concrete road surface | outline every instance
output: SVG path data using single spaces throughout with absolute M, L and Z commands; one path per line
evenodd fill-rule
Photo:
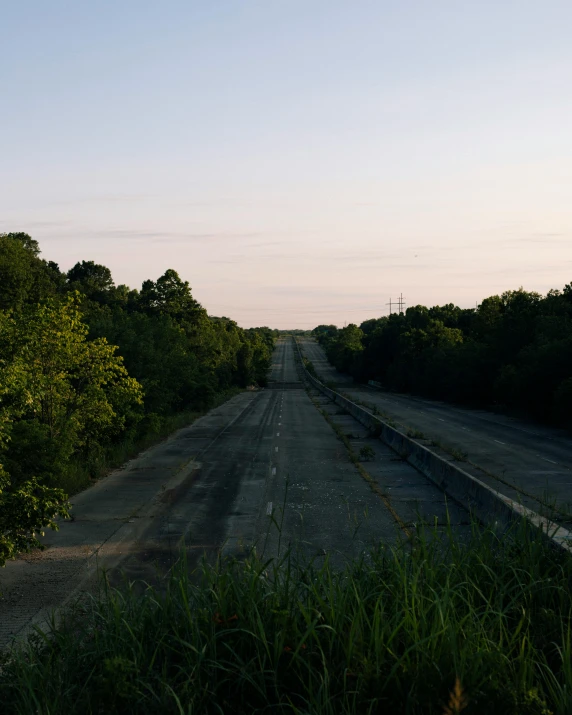
M 300 344 L 307 357 L 312 360 L 319 375 L 337 385 L 336 389 L 352 399 L 377 408 L 381 415 L 391 419 L 405 430 L 414 430 L 425 435 L 427 444 L 435 442 L 447 451 L 464 457 L 460 466 L 503 493 L 537 511 L 549 513 L 554 506 L 566 514 L 572 513 L 572 439 L 562 431 L 485 411 L 457 407 L 449 404 L 383 391 L 353 383 L 348 376 L 339 374 L 329 363 L 321 346 L 312 339 L 303 339 Z M 571 528 L 572 520 L 562 515 L 558 520 Z
M 241 557 L 255 545 L 268 556 L 276 556 L 293 543 L 319 558 L 329 553 L 337 564 L 378 540 L 392 541 L 415 530 L 420 518 L 443 525 L 448 515 L 454 528 L 462 532 L 467 528 L 467 514 L 450 504 L 427 480 L 378 441 L 368 436 L 362 426 L 317 393 L 305 392 L 298 373 L 292 340 L 282 339 L 277 342 L 268 389 L 244 392 L 133 460 L 73 499 L 73 522 L 62 522 L 60 532 L 46 532 L 46 551 L 33 553 L 10 563 L 0 571 L 0 646 L 29 631 L 34 623 L 42 623 L 51 611 L 79 593 L 96 588 L 99 568 L 107 568 L 114 583 L 122 577 L 152 581 L 167 571 L 184 547 L 192 568 L 202 554 L 224 553 Z M 350 438 L 355 451 L 370 443 L 375 454 L 375 461 L 364 463 L 370 482 L 355 467 L 342 443 L 320 410 Z M 273 522 L 281 524 L 280 536 Z

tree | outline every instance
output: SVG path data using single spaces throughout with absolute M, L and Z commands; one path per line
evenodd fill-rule
M 90 299 L 102 302 L 106 301 L 114 287 L 114 283 L 110 269 L 100 264 L 90 261 L 83 261 L 77 263 L 68 271 L 67 276 L 68 288 L 72 291 L 79 291 L 85 295 Z
M 315 336 L 320 343 L 321 343 L 330 338 L 335 338 L 338 332 L 338 328 L 334 325 L 327 325 L 323 324 L 319 325 L 311 331 L 311 334 Z
M 26 250 L 34 256 L 39 256 L 40 252 L 39 245 L 37 241 L 33 239 L 30 235 L 24 232 L 12 232 L 8 233 L 0 234 L 1 237 L 17 242 Z
M 127 374 L 122 358 L 116 355 L 116 348 L 103 339 L 87 340 L 88 327 L 82 321 L 77 295 L 70 295 L 64 303 L 50 301 L 27 309 L 18 315 L 4 316 L 0 322 L 0 381 L 13 387 L 2 394 L 2 405 L 11 411 L 13 424 L 10 432 L 18 432 L 21 441 L 30 441 L 30 449 L 36 449 L 37 466 L 47 479 L 54 470 L 64 467 L 72 455 L 96 445 L 100 439 L 117 433 L 122 430 L 128 417 L 135 416 L 134 408 L 142 402 L 141 386 Z M 15 462 L 14 468 L 18 469 L 18 460 L 13 459 L 8 448 L 7 463 Z M 50 454 L 49 460 L 41 465 L 40 454 Z M 20 474 L 21 479 L 28 478 L 28 474 Z
M 339 370 L 343 372 L 350 371 L 353 357 L 363 350 L 363 332 L 356 324 L 350 324 L 338 331 L 331 351 L 333 364 Z
M 8 474 L 0 462 L 0 566 L 4 566 L 7 560 L 15 557 L 18 553 L 42 546 L 37 537 L 46 528 L 58 529 L 56 519 L 59 515 L 65 518 L 69 516 L 69 504 L 63 490 L 39 484 L 38 480 L 33 478 L 18 486 L 13 485 Z M 18 373 L 2 371 L 0 375 L 0 454 L 5 451 L 10 439 L 9 432 L 14 412 L 3 404 L 5 398 L 13 392 L 18 392 L 21 386 L 17 385 Z M 0 321 L 4 320 L 0 314 Z
M 192 296 L 189 284 L 170 269 L 156 281 L 146 281 L 140 293 L 122 285 L 116 287 L 109 269 L 92 261 L 80 261 L 65 275 L 56 264 L 40 259 L 38 243 L 25 233 L 0 235 L 0 463 L 0 562 L 39 543 L 35 535 L 46 526 L 56 527 L 56 517 L 67 515 L 66 496 L 60 488 L 66 481 L 76 488 L 75 467 L 78 462 L 90 466 L 105 463 L 107 446 L 124 439 L 136 441 L 156 435 L 174 414 L 210 407 L 216 396 L 234 386 L 265 383 L 276 332 L 267 328 L 244 330 L 229 318 L 212 318 Z
M 21 233 L 0 234 L 0 310 L 7 310 L 12 309 L 19 310 L 27 303 L 35 302 L 56 293 L 61 281 L 58 265 L 52 262 L 48 263 L 38 257 L 39 251 L 38 244 L 27 234 Z
M 13 308 L 20 308 L 26 301 L 34 283 L 34 265 L 37 260 L 35 254 L 25 248 L 21 241 L 14 239 L 12 234 L 1 234 L 0 239 L 0 310 L 5 310 Z
M 200 305 L 192 296 L 188 281 L 182 281 L 177 272 L 169 268 L 156 282 L 148 280 L 143 283 L 140 297 L 141 307 L 149 312 L 166 314 L 180 321 L 191 321 L 203 310 Z

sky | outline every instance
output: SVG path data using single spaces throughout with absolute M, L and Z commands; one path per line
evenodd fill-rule
M 152 0 L 50 0 L 0 1 L 0 99 L 0 231 L 26 231 L 39 241 L 43 256 L 67 270 L 79 260 L 93 260 L 111 268 L 116 283 L 135 287 L 173 267 L 190 284 L 194 295 L 212 315 L 227 315 L 245 327 L 312 328 L 321 323 L 342 325 L 384 315 L 402 293 L 406 306 L 451 303 L 472 308 L 486 296 L 521 287 L 543 293 L 572 282 L 572 3 L 568 0 L 401 0 Z

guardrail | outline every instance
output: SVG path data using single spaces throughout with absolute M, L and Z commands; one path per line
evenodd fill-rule
M 572 532 L 496 491 L 452 462 L 441 457 L 345 397 L 325 385 L 308 373 L 304 366 L 303 357 L 298 343 L 295 341 L 302 368 L 308 381 L 335 403 L 342 407 L 362 424 L 373 432 L 402 458 L 419 471 L 456 502 L 476 516 L 481 522 L 497 528 L 505 528 L 516 521 L 522 522 L 523 517 L 556 547 L 572 553 Z

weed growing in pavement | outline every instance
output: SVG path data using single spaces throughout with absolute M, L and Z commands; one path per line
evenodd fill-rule
M 446 445 L 439 440 L 433 439 L 429 442 L 431 446 L 439 449 L 448 454 L 452 456 L 455 460 L 465 462 L 468 460 L 468 453 L 463 450 L 457 450 L 459 449 Z
M 454 448 L 452 448 L 451 450 L 450 448 L 450 453 L 453 457 L 455 460 L 463 462 L 467 461 L 468 457 L 468 452 L 467 452 L 463 450 L 458 450 Z
M 369 445 L 364 445 L 360 450 L 359 455 L 360 461 L 372 461 L 375 457 L 375 452 L 373 448 Z
M 407 436 L 413 439 L 427 439 L 426 435 L 422 432 L 418 430 L 413 428 L 409 428 L 407 431 Z
M 450 447 L 437 439 L 432 439 L 430 443 L 432 447 L 436 447 L 442 451 L 450 455 L 459 462 L 466 462 L 469 456 L 469 453 L 459 449 L 455 447 Z
M 360 462 L 360 459 L 354 450 L 348 437 L 338 425 L 332 421 L 329 414 L 317 404 L 315 400 L 310 396 L 315 406 L 334 431 L 340 441 L 342 441 L 348 453 L 349 460 L 356 468 L 362 477 L 368 484 L 371 489 L 383 502 L 388 510 L 392 515 L 400 529 L 407 535 L 409 535 L 409 531 L 393 507 L 388 494 L 382 491 L 378 484 L 371 476 Z
M 101 598 L 91 598 L 69 613 L 61 625 L 5 655 L 0 669 L 0 700 L 6 715 L 36 713 L 251 713 L 273 712 L 324 715 L 407 712 L 413 715 L 471 714 L 504 715 L 566 715 L 572 711 L 572 626 L 571 561 L 517 525 L 504 537 L 476 528 L 466 540 L 458 541 L 451 530 L 420 528 L 414 540 L 373 548 L 337 571 L 328 557 L 299 559 L 290 550 L 279 560 L 262 560 L 253 553 L 242 561 L 220 559 L 213 564 L 204 560 L 191 578 L 183 558 L 176 566 L 163 590 L 112 589 L 106 586 Z

